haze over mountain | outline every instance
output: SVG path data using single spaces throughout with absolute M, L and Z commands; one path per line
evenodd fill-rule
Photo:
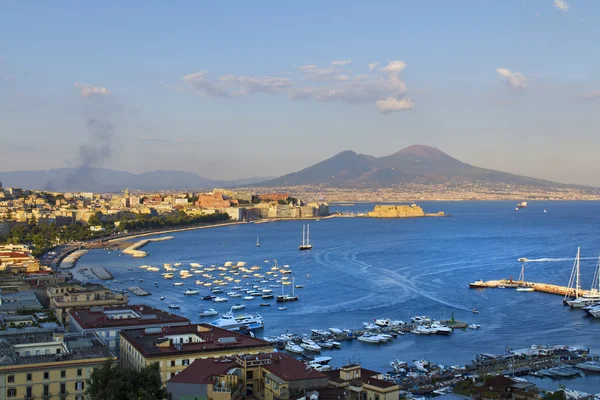
M 370 155 L 358 154 L 353 151 L 344 151 L 305 169 L 257 184 L 257 186 L 290 186 L 323 184 L 335 187 L 383 187 L 406 183 L 433 183 L 451 180 L 457 182 L 480 182 L 543 186 L 566 186 L 566 185 L 474 166 L 460 161 L 433 147 L 422 145 L 412 145 L 390 155 L 378 158 Z
M 228 187 L 252 184 L 270 178 L 264 177 L 248 178 L 228 181 L 224 180 L 213 180 L 202 177 L 195 173 L 190 172 L 158 170 L 136 174 L 122 171 L 98 168 L 81 169 L 71 168 L 59 168 L 55 169 L 30 171 L 16 171 L 0 172 L 0 180 L 4 187 L 20 187 L 33 190 L 66 191 L 114 192 L 125 189 L 153 191 L 175 189 L 193 189 L 223 187 Z

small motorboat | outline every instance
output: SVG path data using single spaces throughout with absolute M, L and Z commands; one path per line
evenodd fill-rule
M 260 303 L 260 306 L 263 307 L 267 307 L 271 305 L 270 303 Z
M 472 324 L 468 325 L 468 328 L 471 329 L 480 329 L 481 327 L 480 325 L 476 324 Z
M 172 309 L 180 309 L 180 305 L 176 304 L 170 304 L 168 307 Z
M 216 296 L 206 295 L 208 296 L 204 296 L 203 295 L 202 300 L 214 300 L 212 299 L 216 298 Z
M 252 296 L 244 296 L 243 299 L 246 300 L 252 300 L 256 297 Z
M 177 282 L 173 283 L 173 286 L 181 286 L 185 283 L 181 282 Z
M 292 342 L 287 342 L 286 347 L 285 345 L 285 350 L 290 352 L 299 354 L 303 353 L 304 349 L 301 347 L 297 345 Z
M 214 316 L 219 314 L 218 313 L 215 309 L 211 308 L 208 309 L 203 311 L 199 313 L 200 317 Z
M 223 297 L 215 297 L 215 298 L 211 300 L 214 302 L 227 302 L 228 300 L 227 298 Z
M 245 305 L 243 304 L 236 304 L 231 307 L 232 310 L 240 310 L 245 308 Z
M 165 298 L 165 296 L 161 296 L 160 299 L 160 300 L 164 300 Z
M 475 308 L 474 307 L 471 311 L 473 312 L 471 313 L 477 314 L 480 312 Z
M 286 310 L 286 307 L 279 307 L 278 310 L 282 310 L 280 311 Z
M 189 289 L 184 292 L 184 295 L 196 295 L 200 293 L 198 292 L 200 291 L 196 290 Z
M 528 259 L 523 257 L 521 258 L 519 258 L 518 261 L 521 262 L 528 262 Z

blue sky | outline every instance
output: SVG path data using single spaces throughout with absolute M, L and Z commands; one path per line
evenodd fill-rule
M 566 182 L 600 185 L 600 163 L 597 156 L 600 139 L 600 54 L 597 42 L 600 37 L 600 3 L 590 1 L 472 1 L 457 2 L 425 1 L 356 2 L 348 1 L 308 2 L 116 2 L 0 2 L 0 148 L 11 149 L 0 158 L 0 170 L 37 169 L 76 165 L 81 161 L 80 146 L 111 147 L 94 165 L 137 172 L 156 169 L 180 169 L 215 178 L 279 175 L 296 170 L 347 149 L 382 157 L 414 143 L 429 144 L 474 165 Z M 102 119 L 113 126 L 108 134 L 98 139 L 85 123 L 88 118 Z

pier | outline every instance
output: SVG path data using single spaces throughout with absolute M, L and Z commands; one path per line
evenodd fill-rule
M 80 249 L 82 250 L 76 250 L 70 253 L 66 256 L 60 261 L 59 262 L 59 268 L 62 269 L 68 269 L 73 268 L 76 264 L 79 258 L 88 252 L 88 250 L 84 249 Z
M 102 280 L 108 280 L 113 279 L 113 277 L 111 273 L 107 271 L 104 267 L 92 267 L 91 270 L 93 274 L 97 277 Z
M 534 291 L 565 296 L 576 297 L 576 289 L 563 286 L 545 283 L 522 281 L 518 281 L 503 279 L 501 280 L 495 280 L 476 282 L 480 285 L 476 286 L 469 285 L 474 289 L 499 288 L 507 288 L 528 287 L 533 288 Z M 584 296 L 592 294 L 590 290 L 579 289 L 578 292 L 579 296 Z
M 123 251 L 124 254 L 129 254 L 136 258 L 141 258 L 147 256 L 146 252 L 139 249 L 151 242 L 158 242 L 167 240 L 171 240 L 174 238 L 171 236 L 166 236 L 158 238 L 146 239 L 139 241 L 125 249 Z
M 151 293 L 142 288 L 138 286 L 131 286 L 127 288 L 130 292 L 138 296 L 147 296 L 151 294 Z

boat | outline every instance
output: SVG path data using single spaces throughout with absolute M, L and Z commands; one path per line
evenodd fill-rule
M 596 268 L 594 274 L 590 291 L 586 294 L 579 296 L 579 289 L 575 290 L 576 298 L 573 300 L 567 300 L 566 303 L 573 308 L 582 308 L 595 305 L 600 303 L 600 256 L 599 256 Z M 577 276 L 576 281 L 577 281 L 576 285 L 577 289 L 579 286 L 579 270 L 575 272 Z M 579 258 L 579 251 L 578 256 Z
M 318 356 L 320 357 L 316 357 L 312 360 L 310 360 L 309 364 L 315 364 L 324 365 L 328 365 L 329 363 L 332 359 L 332 357 L 324 356 Z
M 215 298 L 211 300 L 214 302 L 226 302 L 229 300 L 225 297 L 215 297 Z
M 545 213 L 547 213 L 547 210 L 545 209 L 542 211 Z
M 299 250 L 303 251 L 306 250 L 311 250 L 313 246 L 310 244 L 309 235 L 309 224 L 307 224 L 302 226 L 302 243 L 299 247 Z
M 160 300 L 164 300 L 165 298 L 165 296 L 161 296 L 160 299 Z
M 172 309 L 180 309 L 180 305 L 176 304 L 170 304 L 168 307 Z
M 282 284 L 282 294 L 277 296 L 276 299 L 277 302 L 284 302 L 295 301 L 299 300 L 299 296 L 295 295 L 294 291 L 294 287 L 292 284 L 292 294 L 285 294 L 283 293 L 284 287 Z
M 271 305 L 270 303 L 260 303 L 259 306 L 263 307 L 267 307 Z
M 344 332 L 341 329 L 337 328 L 328 328 L 329 331 L 333 334 L 339 335 L 337 334 L 341 334 Z
M 519 211 L 519 208 L 517 207 L 516 206 L 515 211 Z
M 307 338 L 303 338 L 301 344 L 300 342 L 300 347 L 301 347 L 306 350 L 316 352 L 320 352 L 321 348 L 320 346 L 319 346 L 313 341 Z
M 213 316 L 218 315 L 218 311 L 212 308 L 210 308 L 206 310 L 200 312 L 200 317 L 202 317 Z
M 516 291 L 521 292 L 530 292 L 534 291 L 534 288 L 530 286 L 525 282 L 524 273 L 525 265 L 522 265 L 522 266 L 518 281 Z
M 264 322 L 263 317 L 258 314 L 249 314 L 233 317 L 233 310 L 231 310 L 224 314 L 221 318 L 214 321 L 210 322 L 210 325 L 230 330 L 238 330 L 241 328 L 247 329 L 249 330 L 260 329 L 264 327 Z
M 527 202 L 525 201 L 523 201 L 517 204 L 517 209 L 526 208 L 527 208 Z
M 181 286 L 185 283 L 181 282 L 177 282 L 173 283 L 173 286 Z
M 257 236 L 256 247 L 260 247 L 259 239 Z
M 481 279 L 475 282 L 469 283 L 469 287 L 472 288 L 486 288 L 488 287 L 487 283 Z
M 197 290 L 193 290 L 189 289 L 184 292 L 184 295 L 195 295 L 199 294 L 199 291 Z
M 289 340 L 286 344 L 285 349 L 286 351 L 299 354 L 302 354 L 304 350 L 303 348 L 290 341 Z
M 596 372 L 600 372 L 600 361 L 587 361 L 585 362 L 576 364 L 575 367 L 583 370 Z
M 334 348 L 339 348 L 337 349 L 341 348 L 341 343 L 333 340 L 328 340 L 327 342 L 331 344 L 333 347 Z
M 364 322 L 363 323 L 363 327 L 367 330 L 374 330 L 378 329 L 378 326 L 375 325 L 370 323 Z
M 475 308 L 474 307 L 471 311 L 473 312 L 471 313 L 477 314 L 480 312 Z
M 528 262 L 528 259 L 523 257 L 521 258 L 519 258 L 518 261 L 521 262 Z
M 380 335 L 374 335 L 367 332 L 362 335 L 357 337 L 358 340 L 363 342 L 372 343 L 380 343 L 381 339 L 379 336 Z
M 481 327 L 480 325 L 476 324 L 472 324 L 468 325 L 468 328 L 471 329 L 480 329 Z
M 252 300 L 256 297 L 252 296 L 245 296 L 244 295 L 243 300 Z
M 232 298 L 238 298 L 243 296 L 239 293 L 231 293 L 230 291 L 231 294 L 228 293 L 228 296 Z
M 414 364 L 416 369 L 422 372 L 428 373 L 429 372 L 428 368 L 429 366 L 429 362 L 425 360 L 413 360 L 413 364 Z
M 203 295 L 202 300 L 214 300 L 212 299 L 216 298 L 216 296 L 208 295 L 205 296 L 204 297 Z
M 274 297 L 274 295 L 272 294 L 265 294 L 260 297 L 263 299 L 273 299 Z
M 278 310 L 282 311 L 287 309 L 288 308 L 281 306 L 283 307 L 279 307 Z

